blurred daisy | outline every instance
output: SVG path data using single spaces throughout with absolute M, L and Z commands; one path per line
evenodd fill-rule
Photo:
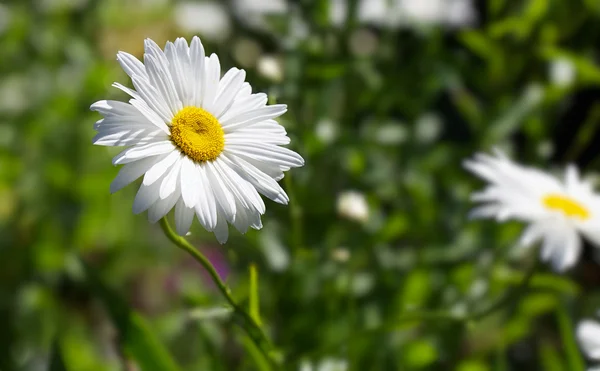
M 337 211 L 339 215 L 348 219 L 364 223 L 369 219 L 369 210 L 367 201 L 363 193 L 355 191 L 344 191 L 339 194 L 337 200 Z
M 304 161 L 297 153 L 281 146 L 290 142 L 283 127 L 273 120 L 287 110 L 286 106 L 281 104 L 267 106 L 267 95 L 253 92 L 245 79 L 245 71 L 233 67 L 221 77 L 220 59 L 214 54 L 206 58 L 200 38 L 194 37 L 189 47 L 183 38 L 167 43 L 164 52 L 150 38 L 145 41 L 144 64 L 128 53 L 119 52 L 117 58 L 125 72 L 131 77 L 135 91 L 117 83 L 113 85 L 131 96 L 129 103 L 105 100 L 94 103 L 90 108 L 105 116 L 94 125 L 98 133 L 93 140 L 94 144 L 108 146 L 129 146 L 112 160 L 114 165 L 124 165 L 111 185 L 111 192 L 115 192 L 143 175 L 143 181 L 135 198 L 133 208 L 134 214 L 147 210 L 150 222 L 156 222 L 175 207 L 176 231 L 182 236 L 188 232 L 195 214 L 204 228 L 214 232 L 219 242 L 224 243 L 228 237 L 228 222 L 234 225 L 242 234 L 250 227 L 260 229 L 262 225 L 260 217 L 266 210 L 259 193 L 279 203 L 286 204 L 289 198 L 277 182 L 284 177 L 283 172 L 303 165 Z
M 600 323 L 592 320 L 584 320 L 579 323 L 576 333 L 578 341 L 586 357 L 595 361 L 600 361 Z M 600 370 L 600 368 L 590 369 L 591 370 Z
M 216 41 L 221 41 L 225 39 L 229 36 L 231 28 L 229 16 L 226 8 L 222 3 L 214 1 L 206 1 L 204 2 L 183 2 L 175 4 L 174 16 L 177 24 L 184 32 L 198 33 L 202 36 Z
M 555 270 L 562 271 L 574 265 L 581 253 L 581 241 L 578 234 L 583 235 L 596 245 L 600 245 L 600 198 L 593 192 L 591 184 L 580 179 L 577 168 L 571 165 L 566 168 L 564 182 L 537 169 L 521 166 L 512 162 L 500 151 L 496 151 L 494 156 L 483 154 L 477 154 L 474 160 L 467 160 L 464 164 L 467 169 L 490 183 L 487 188 L 472 195 L 472 201 L 484 203 L 472 211 L 471 216 L 477 218 L 495 218 L 499 221 L 514 219 L 530 223 L 520 238 L 519 244 L 525 247 L 533 245 L 537 240 L 542 240 L 542 259 L 551 261 Z

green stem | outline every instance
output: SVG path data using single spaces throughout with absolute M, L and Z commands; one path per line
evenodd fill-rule
M 167 237 L 178 247 L 190 254 L 195 260 L 201 264 L 208 273 L 212 280 L 233 310 L 233 316 L 239 326 L 243 329 L 265 358 L 269 363 L 272 368 L 277 369 L 279 368 L 276 361 L 271 353 L 272 347 L 268 339 L 260 327 L 246 311 L 235 300 L 232 296 L 230 290 L 220 277 L 214 267 L 207 258 L 184 238 L 178 235 L 173 231 L 165 217 L 160 220 L 161 227 Z
M 532 279 L 539 265 L 539 259 L 537 259 L 535 263 L 529 268 L 520 284 L 516 288 L 512 290 L 507 290 L 496 302 L 492 304 L 487 308 L 477 313 L 475 313 L 469 316 L 468 320 L 473 320 L 475 321 L 480 320 L 488 316 L 494 312 L 500 309 L 509 303 L 516 303 L 520 296 L 527 290 Z

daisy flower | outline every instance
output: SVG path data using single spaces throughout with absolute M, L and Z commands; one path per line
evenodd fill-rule
M 484 154 L 477 154 L 474 159 L 465 161 L 464 166 L 472 172 L 490 183 L 483 191 L 474 193 L 471 197 L 473 201 L 483 203 L 471 212 L 473 218 L 494 218 L 500 222 L 511 219 L 525 222 L 529 224 L 520 238 L 519 245 L 526 247 L 531 246 L 539 240 L 543 240 L 541 254 L 543 260 L 550 261 L 557 271 L 564 271 L 575 264 L 580 254 L 582 245 L 580 234 L 596 245 L 600 245 L 600 199 L 593 191 L 590 183 L 580 179 L 577 168 L 571 164 L 566 169 L 563 181 L 537 169 L 522 166 L 512 162 L 500 151 L 495 151 L 495 156 Z
M 128 147 L 113 158 L 113 165 L 123 165 L 110 187 L 111 192 L 116 192 L 143 175 L 143 180 L 133 203 L 133 212 L 137 214 L 147 210 L 150 222 L 157 222 L 174 208 L 177 234 L 185 235 L 189 230 L 195 215 L 204 228 L 213 232 L 220 243 L 227 242 L 229 222 L 243 234 L 250 227 L 258 230 L 262 227 L 261 216 L 265 211 L 265 205 L 259 193 L 278 203 L 287 204 L 289 198 L 277 182 L 283 178 L 285 170 L 304 165 L 303 157 L 282 146 L 290 142 L 283 127 L 274 120 L 288 110 L 285 104 L 267 105 L 267 96 L 263 93 L 253 93 L 250 85 L 245 80 L 245 71 L 233 67 L 222 76 L 219 58 L 214 54 L 207 58 L 199 37 L 194 37 L 190 45 L 182 38 L 167 43 L 164 51 L 150 39 L 146 39 L 143 63 L 128 53 L 118 52 L 117 59 L 132 81 L 135 91 L 118 83 L 112 84 L 132 97 L 128 103 L 118 101 L 104 100 L 94 103 L 90 108 L 105 116 L 94 125 L 98 133 L 93 140 L 95 145 Z

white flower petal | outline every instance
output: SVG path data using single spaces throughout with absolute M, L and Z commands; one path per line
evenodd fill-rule
M 193 87 L 192 102 L 190 105 L 202 107 L 205 77 L 205 52 L 202 44 L 199 38 L 195 36 L 192 40 L 190 47 L 190 61 L 192 73 L 191 79 L 194 83 Z
M 201 165 L 195 164 L 199 182 L 198 186 L 202 191 L 198 193 L 198 197 L 195 210 L 201 223 L 207 230 L 212 231 L 215 229 L 217 222 L 217 205 L 214 193 L 211 186 L 210 182 L 206 173 L 205 166 Z
M 123 69 L 127 74 L 129 76 L 137 75 L 143 78 L 147 79 L 148 77 L 146 70 L 143 64 L 137 58 L 130 54 L 125 52 L 121 51 L 117 53 L 117 59 Z
M 165 99 L 156 87 L 152 85 L 149 81 L 134 74 L 131 79 L 136 90 L 150 109 L 161 119 L 163 123 L 167 123 L 171 122 L 174 116 Z
M 216 225 L 214 229 L 214 233 L 219 243 L 224 244 L 228 239 L 229 234 L 228 231 L 227 217 L 225 212 L 219 207 L 217 215 L 217 221 Z
M 238 156 L 249 157 L 256 160 L 288 167 L 299 167 L 304 165 L 304 161 L 300 155 L 284 147 L 279 147 L 274 145 L 259 143 L 237 143 L 229 146 L 224 150 L 227 152 Z
M 147 210 L 159 199 L 159 193 L 162 182 L 159 180 L 147 186 L 142 183 L 135 197 L 132 209 L 134 214 L 138 214 Z
M 159 199 L 149 208 L 148 213 L 148 219 L 151 223 L 155 223 L 161 219 L 173 208 L 180 197 L 178 192 L 173 192 L 168 198 L 164 199 Z
M 203 96 L 202 103 L 201 107 L 210 112 L 213 112 L 213 107 L 217 92 L 219 82 L 220 78 L 221 70 L 219 59 L 217 55 L 213 53 L 210 57 L 205 57 L 205 71 L 203 83 Z
M 290 143 L 290 138 L 284 135 L 280 135 L 267 133 L 257 133 L 250 131 L 239 130 L 225 135 L 227 145 L 228 144 L 239 144 L 256 142 L 261 143 L 259 142 L 275 145 L 286 145 Z
M 144 177 L 143 184 L 148 185 L 153 183 L 163 176 L 180 157 L 180 153 L 178 151 L 174 151 L 165 156 L 162 160 L 154 164 L 146 173 Z
M 180 176 L 181 162 L 182 162 L 180 157 L 173 165 L 163 180 L 159 192 L 159 199 L 165 199 L 175 192 L 178 187 Z
M 192 208 L 196 205 L 201 192 L 205 192 L 201 187 L 200 175 L 193 161 L 184 156 L 180 160 L 182 164 L 180 174 L 181 178 L 180 178 L 182 193 L 182 199 L 187 207 Z
M 156 164 L 156 163 L 161 161 L 162 156 L 157 156 L 155 157 L 150 157 L 142 159 L 141 160 L 124 165 L 120 170 L 117 176 L 113 181 L 110 186 L 110 192 L 114 193 L 123 188 L 127 185 L 131 183 L 140 177 Z
M 235 216 L 236 212 L 235 203 L 233 196 L 226 186 L 223 180 L 219 175 L 212 162 L 208 162 L 202 165 L 205 170 L 218 205 L 219 205 L 227 220 L 231 222 L 235 221 Z
M 231 68 L 220 81 L 216 99 L 212 109 L 213 115 L 218 118 L 232 106 L 235 97 L 244 82 L 246 75 L 245 70 L 239 70 L 236 68 Z
M 286 204 L 289 202 L 289 198 L 285 192 L 273 178 L 261 171 L 248 162 L 241 158 L 229 155 L 226 155 L 221 158 L 244 179 L 249 182 L 262 194 L 274 201 L 282 204 Z
M 113 159 L 113 165 L 124 164 L 128 163 L 147 157 L 164 154 L 177 150 L 172 143 L 171 141 L 165 140 L 163 141 L 152 142 L 148 144 L 139 145 L 128 148 L 117 155 Z
M 278 117 L 287 111 L 287 106 L 282 104 L 278 104 L 274 105 L 266 106 L 242 113 L 228 120 L 225 120 L 221 122 L 223 129 L 226 133 L 263 121 L 269 120 Z
M 131 117 L 129 116 L 138 117 L 140 113 L 133 107 L 129 104 L 123 102 L 111 100 L 101 100 L 91 105 L 90 109 L 93 111 L 97 111 L 105 117 Z
M 576 331 L 578 340 L 582 349 L 588 358 L 595 360 L 600 360 L 600 325 L 598 322 L 591 320 L 584 320 L 579 323 Z
M 138 111 L 140 113 L 151 123 L 164 132 L 170 135 L 170 131 L 168 127 L 160 116 L 148 106 L 144 100 L 132 99 L 130 101 L 131 106 L 135 107 Z
M 194 209 L 187 207 L 181 198 L 180 198 L 175 206 L 175 218 L 176 232 L 182 236 L 186 235 L 190 228 L 193 221 L 194 213 Z
M 144 54 L 144 60 L 149 77 L 149 81 L 155 88 L 166 104 L 167 109 L 171 112 L 171 120 L 183 107 L 183 105 L 179 99 L 176 89 L 170 74 L 169 70 L 165 70 L 159 67 L 156 58 L 148 54 Z
M 550 260 L 555 270 L 559 272 L 563 272 L 574 265 L 580 254 L 581 247 L 581 243 L 575 231 L 571 228 L 554 225 L 553 228 L 548 230 L 544 237 L 544 242 L 542 246 L 542 260 Z
M 133 98 L 138 99 L 142 99 L 142 98 L 136 91 L 125 86 L 119 83 L 116 82 L 111 85 L 114 87 L 115 87 L 129 95 Z
M 193 105 L 193 81 L 190 81 L 189 77 L 191 76 L 191 65 L 188 45 L 184 38 L 178 38 L 174 44 L 169 41 L 165 47 L 165 54 L 169 62 L 170 71 L 179 99 L 183 104 L 185 106 Z
M 519 240 L 519 245 L 523 247 L 529 247 L 537 241 L 543 237 L 547 230 L 547 225 L 543 222 L 536 222 L 529 225 L 523 232 Z
M 160 130 L 150 130 L 136 127 L 126 128 L 116 127 L 118 128 L 103 129 L 99 130 L 98 134 L 93 138 L 92 143 L 96 145 L 109 146 L 126 146 L 138 144 L 145 144 L 163 141 L 167 138 L 164 132 Z

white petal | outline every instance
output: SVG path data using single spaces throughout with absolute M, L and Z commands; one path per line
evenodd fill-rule
M 132 162 L 146 157 L 164 154 L 177 150 L 176 149 L 172 142 L 168 141 L 161 141 L 153 142 L 148 144 L 140 145 L 128 148 L 123 151 L 117 155 L 113 159 L 113 165 L 124 164 Z
M 213 115 L 218 118 L 232 106 L 235 97 L 244 82 L 246 74 L 244 70 L 239 70 L 236 68 L 231 68 L 220 81 L 217 95 L 212 110 Z
M 158 129 L 146 119 L 141 113 L 137 112 L 137 116 L 111 116 L 103 118 L 97 121 L 94 125 L 94 129 L 98 131 L 106 129 L 118 129 L 122 130 L 141 129 L 145 129 L 153 131 Z
M 537 241 L 542 238 L 547 227 L 543 222 L 537 222 L 529 225 L 523 232 L 519 240 L 519 245 L 523 247 L 528 247 L 532 245 Z
M 90 106 L 91 111 L 96 111 L 106 117 L 119 116 L 130 116 L 139 117 L 139 112 L 131 105 L 123 102 L 111 100 L 102 100 L 96 102 Z
M 223 159 L 219 158 L 212 162 L 221 178 L 236 200 L 244 208 L 258 211 L 262 214 L 265 210 L 265 205 L 255 188 L 231 169 Z M 240 210 L 236 205 L 236 210 Z
M 181 168 L 181 156 L 173 165 L 163 180 L 160 188 L 159 195 L 160 199 L 165 199 L 175 192 L 178 186 L 180 175 L 179 173 Z
M 217 239 L 219 243 L 224 244 L 228 239 L 228 227 L 227 220 L 225 214 L 223 210 L 219 208 L 217 218 L 217 222 L 214 231 L 215 236 Z
M 180 178 L 182 193 L 182 198 L 186 206 L 192 208 L 195 206 L 198 200 L 200 192 L 206 192 L 200 188 L 201 186 L 200 175 L 194 163 L 190 159 L 185 156 L 183 156 L 181 160 L 182 165 L 180 173 Z
M 159 198 L 148 210 L 148 219 L 151 223 L 155 223 L 166 215 L 175 205 L 179 198 L 179 192 L 174 192 L 167 198 L 163 200 Z
M 199 220 L 206 229 L 210 231 L 214 230 L 217 223 L 217 207 L 214 193 L 207 175 L 205 165 L 195 164 L 199 182 L 198 187 L 198 197 L 195 210 Z
M 133 98 L 138 99 L 142 99 L 140 95 L 134 90 L 127 87 L 117 82 L 113 82 L 112 86 L 117 88 L 129 95 Z
M 245 143 L 241 144 L 234 144 L 227 147 L 225 151 L 239 156 L 252 158 L 256 160 L 288 167 L 299 167 L 304 165 L 304 161 L 301 156 L 287 148 L 277 146 L 268 144 L 256 143 Z
M 193 221 L 194 213 L 194 209 L 186 207 L 181 197 L 175 205 L 175 218 L 176 230 L 178 234 L 182 236 L 186 235 L 190 228 Z
M 144 100 L 133 99 L 129 103 L 133 106 L 138 110 L 138 114 L 141 113 L 148 121 L 167 134 L 170 134 L 170 131 L 164 120 L 154 111 L 148 106 Z
M 581 242 L 574 229 L 566 226 L 560 226 L 555 224 L 552 228 L 547 229 L 542 247 L 542 260 L 551 260 L 554 269 L 558 272 L 563 272 L 575 264 L 580 254 L 581 246 Z
M 125 52 L 121 51 L 117 53 L 117 59 L 123 69 L 127 74 L 129 76 L 137 75 L 147 79 L 148 77 L 146 70 L 143 64 L 137 58 L 130 54 Z
M 233 119 L 243 113 L 257 109 L 265 106 L 268 101 L 267 95 L 263 93 L 252 94 L 244 95 L 244 87 L 249 86 L 246 82 L 242 86 L 242 87 L 236 96 L 234 100 L 234 104 L 220 116 L 216 117 L 221 121 L 227 121 Z
M 146 54 L 144 55 L 145 63 L 149 77 L 149 81 L 154 87 L 166 103 L 167 108 L 170 112 L 171 116 L 175 116 L 183 107 L 183 106 L 179 98 L 170 74 L 169 70 L 165 70 L 159 67 L 158 62 L 152 55 Z
M 600 324 L 595 321 L 591 320 L 584 320 L 579 323 L 576 331 L 578 340 L 582 349 L 588 358 L 595 360 L 600 360 Z
M 570 164 L 566 167 L 565 174 L 565 184 L 568 190 L 569 189 L 576 189 L 579 187 L 580 183 L 579 178 L 579 174 L 578 170 L 576 166 L 572 164 Z
M 191 79 L 192 73 L 190 65 L 189 49 L 187 43 L 184 38 L 179 38 L 173 43 L 168 42 L 165 48 L 165 54 L 169 62 L 170 72 L 179 98 L 184 106 L 188 106 L 193 105 L 193 93 L 192 88 L 194 83 Z
M 277 164 L 272 163 L 268 163 L 260 160 L 256 160 L 250 157 L 243 157 L 243 160 L 249 163 L 255 167 L 260 171 L 270 176 L 273 180 L 278 181 L 282 179 L 284 175 L 282 167 Z M 242 157 L 229 154 L 232 157 L 239 158 L 241 159 Z M 289 168 L 285 170 L 286 172 Z
M 200 40 L 197 36 L 194 36 L 190 46 L 190 61 L 192 73 L 191 79 L 193 88 L 193 92 L 192 96 L 193 106 L 202 107 L 205 76 L 205 52 L 202 44 Z
M 163 176 L 180 157 L 182 155 L 177 151 L 173 151 L 164 157 L 163 159 L 152 166 L 146 173 L 143 180 L 143 184 L 148 185 L 153 183 Z
M 133 207 L 132 209 L 134 214 L 138 214 L 149 209 L 159 198 L 159 193 L 162 182 L 159 180 L 148 186 L 141 184 L 139 189 L 134 200 Z
M 165 123 L 171 122 L 174 116 L 167 102 L 161 93 L 147 80 L 135 75 L 131 79 L 136 90 L 150 109 Z
M 203 83 L 203 98 L 201 107 L 205 109 L 210 112 L 212 112 L 212 109 L 217 92 L 220 76 L 220 63 L 217 55 L 213 53 L 209 58 L 205 58 L 205 73 Z
M 99 130 L 98 134 L 92 139 L 92 143 L 96 145 L 109 146 L 127 146 L 140 144 L 141 145 L 162 141 L 167 139 L 166 134 L 161 130 L 153 130 L 153 131 L 146 129 L 134 127 L 129 129 L 119 128 L 113 128 L 106 130 Z
M 589 223 L 582 227 L 580 229 L 585 238 L 597 248 L 600 248 L 600 221 L 596 220 L 595 222 Z
M 241 113 L 238 115 L 230 119 L 221 121 L 221 124 L 225 132 L 230 132 L 250 125 L 275 118 L 281 115 L 287 111 L 287 106 L 283 104 L 277 104 L 259 108 Z
M 274 201 L 282 204 L 286 204 L 290 201 L 285 191 L 279 186 L 279 184 L 268 175 L 261 171 L 251 164 L 241 158 L 229 155 L 221 156 L 225 162 L 244 179 L 249 182 L 262 194 Z
M 111 184 L 110 189 L 111 193 L 116 192 L 132 182 L 143 175 L 149 169 L 156 164 L 157 161 L 161 161 L 162 156 L 156 156 L 142 159 L 138 161 L 124 165 L 120 170 L 118 174 Z
M 158 67 L 168 72 L 168 61 L 162 49 L 151 39 L 148 38 L 144 40 L 144 49 L 145 53 L 155 58 L 158 63 Z
M 221 209 L 225 215 L 226 219 L 232 223 L 235 219 L 236 210 L 235 207 L 235 201 L 232 194 L 227 188 L 214 166 L 210 161 L 204 164 L 204 167 L 216 200 L 218 205 L 220 205 Z
M 280 135 L 267 133 L 256 132 L 250 131 L 246 131 L 243 129 L 225 135 L 226 144 L 246 143 L 259 142 L 276 145 L 286 145 L 290 143 L 290 138 L 284 135 Z

